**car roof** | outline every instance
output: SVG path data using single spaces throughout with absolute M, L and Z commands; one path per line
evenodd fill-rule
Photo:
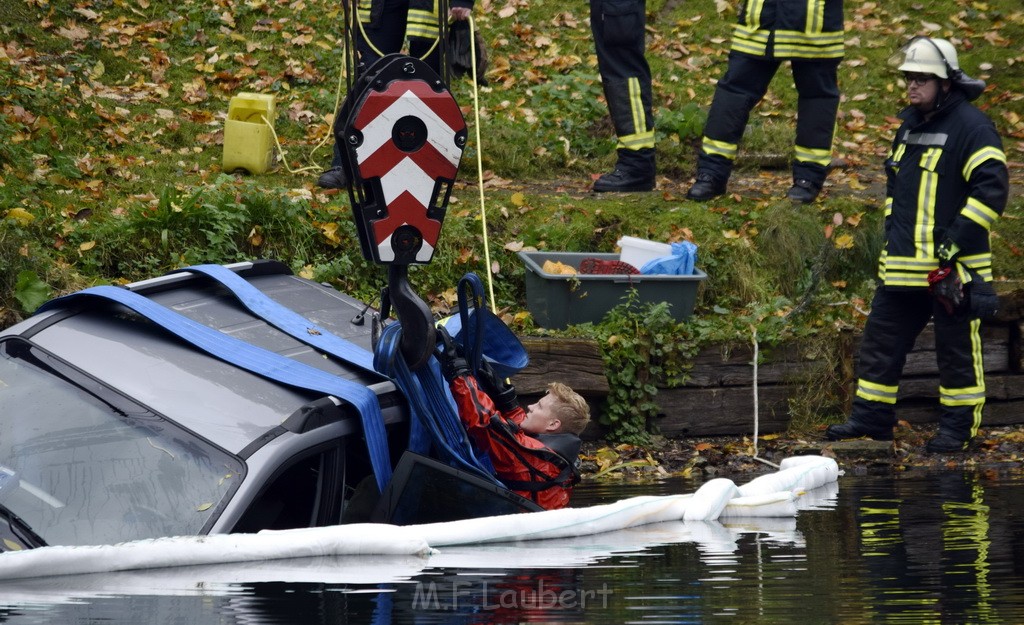
M 30 340 L 147 406 L 232 453 L 238 453 L 278 426 L 304 405 L 321 397 L 318 393 L 288 387 L 222 362 L 117 306 L 100 302 L 30 319 L 4 332 L 27 335 Z M 207 278 L 188 274 L 178 274 L 129 285 L 129 289 L 143 294 L 189 318 L 257 346 L 374 389 L 383 404 L 404 403 L 394 385 L 384 377 L 316 351 L 261 320 L 240 305 L 230 293 Z M 366 305 L 334 289 L 291 274 L 283 264 L 265 263 L 239 263 L 230 267 L 271 298 L 308 318 L 314 323 L 369 351 L 371 347 L 371 325 L 352 322 Z

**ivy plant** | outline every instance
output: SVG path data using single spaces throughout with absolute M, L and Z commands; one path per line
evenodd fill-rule
M 609 384 L 609 391 L 600 421 L 606 428 L 608 439 L 614 442 L 642 445 L 650 442 L 650 434 L 656 431 L 656 420 L 659 410 L 656 400 L 658 388 L 675 386 L 685 382 L 695 347 L 683 338 L 688 334 L 672 316 L 668 303 L 641 303 L 635 290 L 630 290 L 622 303 L 612 309 L 594 329 L 602 348 L 602 353 Z

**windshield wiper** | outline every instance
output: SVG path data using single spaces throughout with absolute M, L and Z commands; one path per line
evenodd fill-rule
M 12 534 L 17 537 L 27 546 L 34 548 L 47 546 L 47 543 L 35 532 L 31 528 L 25 521 L 6 507 L 0 504 L 0 514 L 7 519 L 8 526 Z

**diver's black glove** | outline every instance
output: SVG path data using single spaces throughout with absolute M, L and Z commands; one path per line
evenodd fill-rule
M 481 387 L 493 401 L 497 409 L 502 413 L 507 413 L 519 407 L 517 394 L 514 386 L 495 372 L 489 362 L 484 360 L 476 375 Z
M 440 365 L 442 375 L 449 382 L 462 375 L 469 373 L 469 367 L 465 358 L 458 352 L 458 348 L 448 332 L 444 327 L 438 327 L 436 331 L 443 348 L 435 348 L 434 353 Z
M 981 278 L 975 275 L 968 286 L 968 293 L 970 310 L 973 316 L 981 319 L 985 319 L 993 317 L 997 314 L 999 306 L 999 299 L 991 283 L 983 281 Z

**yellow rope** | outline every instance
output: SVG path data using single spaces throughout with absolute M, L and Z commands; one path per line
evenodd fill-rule
M 469 17 L 470 33 L 471 67 L 472 73 L 471 77 L 473 100 L 477 166 L 481 222 L 484 250 L 486 275 L 491 309 L 496 311 L 489 247 L 489 241 L 487 224 L 482 163 L 482 147 L 480 135 L 480 125 L 478 87 L 476 82 L 477 70 L 477 65 L 475 39 L 475 22 L 471 14 Z

